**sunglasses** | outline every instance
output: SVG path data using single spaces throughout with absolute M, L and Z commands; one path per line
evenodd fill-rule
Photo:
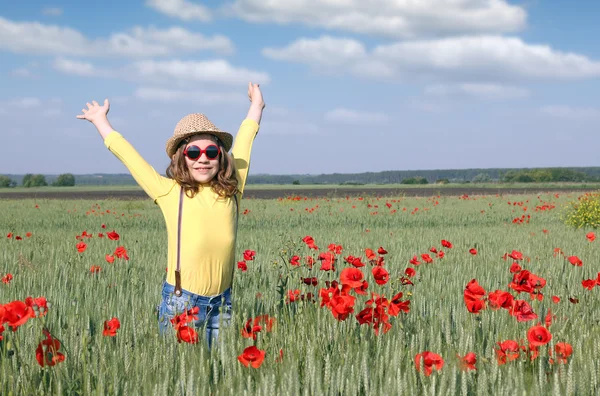
M 202 156 L 202 152 L 206 154 L 207 159 L 215 159 L 219 156 L 220 152 L 220 148 L 216 145 L 209 145 L 204 150 L 195 145 L 191 145 L 184 150 L 183 154 L 191 160 L 197 160 Z

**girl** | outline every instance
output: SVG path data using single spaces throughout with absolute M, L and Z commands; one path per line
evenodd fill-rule
M 194 307 L 200 308 L 193 326 L 206 328 L 206 337 L 209 349 L 218 336 L 220 325 L 227 326 L 231 317 L 231 288 L 234 272 L 238 211 L 248 173 L 252 144 L 257 133 L 265 104 L 259 86 L 250 82 L 248 86 L 248 95 L 251 103 L 248 115 L 239 128 L 231 154 L 228 153 L 233 143 L 233 136 L 216 128 L 203 114 L 190 114 L 181 119 L 176 126 L 172 137 L 167 141 L 166 150 L 171 162 L 166 171 L 168 178 L 162 176 L 151 167 L 120 134 L 113 129 L 108 120 L 109 103 L 107 98 L 102 106 L 94 101 L 76 117 L 92 122 L 104 140 L 106 146 L 129 170 L 137 182 L 161 209 L 166 223 L 168 238 L 168 273 L 162 289 L 162 300 L 158 310 L 160 334 L 164 334 L 172 328 L 170 319 Z M 183 327 L 176 332 L 179 340 L 196 341 L 197 333 L 188 327 Z

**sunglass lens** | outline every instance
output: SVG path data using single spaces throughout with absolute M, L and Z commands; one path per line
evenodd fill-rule
M 199 158 L 201 152 L 198 146 L 189 146 L 187 149 L 187 157 L 193 160 Z
M 214 159 L 218 157 L 219 151 L 218 147 L 213 145 L 206 147 L 206 156 L 210 159 Z

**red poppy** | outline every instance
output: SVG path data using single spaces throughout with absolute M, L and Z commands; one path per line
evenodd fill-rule
M 26 305 L 34 310 L 34 316 L 44 316 L 47 312 L 48 309 L 47 302 L 46 298 L 42 296 L 37 298 L 27 297 L 24 301 Z
M 365 253 L 368 260 L 375 260 L 376 258 L 376 256 L 373 250 L 368 248 L 366 250 L 365 248 Z
M 439 258 L 443 258 L 445 256 L 445 252 L 441 250 L 437 252 L 437 257 Z
M 328 247 L 328 251 L 329 251 L 335 254 L 341 254 L 343 247 L 340 245 L 333 244 L 329 244 Z
M 90 268 L 90 272 L 93 273 L 97 273 L 101 271 L 101 267 L 97 265 L 92 265 Z
M 194 306 L 194 307 L 170 319 L 170 321 L 175 329 L 177 330 L 182 327 L 183 327 L 188 323 L 198 320 L 199 306 Z
M 529 342 L 531 346 L 536 347 L 540 346 L 545 345 L 550 342 L 552 338 L 551 334 L 546 327 L 538 325 L 539 326 L 534 326 L 529 329 L 527 333 L 527 337 Z
M 245 250 L 243 253 L 244 260 L 250 261 L 254 260 L 256 253 L 254 250 Z
M 254 368 L 258 368 L 263 363 L 265 356 L 265 350 L 260 350 L 255 346 L 251 346 L 246 348 L 245 348 L 242 354 L 238 356 L 238 360 L 246 367 L 252 366 Z
M 429 254 L 425 253 L 426 254 L 421 254 L 421 257 L 424 262 L 428 263 L 432 263 L 433 261 L 433 260 Z
M 596 238 L 595 234 L 594 232 L 590 232 L 586 234 L 586 238 L 587 238 L 589 242 L 593 242 Z
M 488 295 L 488 301 L 492 309 L 498 309 L 502 308 L 507 309 L 511 309 L 513 305 L 514 301 L 514 297 L 508 292 L 500 290 L 496 290 L 495 292 L 490 292 Z
M 118 318 L 114 317 L 113 318 L 104 322 L 104 326 L 103 335 L 112 337 L 116 336 L 117 331 L 120 327 L 120 322 Z
M 103 224 L 102 223 L 101 228 L 105 229 L 107 227 L 105 226 L 107 225 Z
M 429 351 L 425 351 L 416 355 L 414 359 L 415 365 L 417 371 L 421 371 L 421 365 L 425 375 L 429 377 L 432 373 L 434 366 L 437 371 L 441 370 L 444 364 L 443 358 L 439 355 Z
M 555 303 L 559 303 L 561 299 L 559 298 L 561 297 L 556 296 L 552 296 L 552 301 Z
M 104 236 L 104 234 L 102 233 L 98 233 L 98 237 L 101 238 L 105 237 Z
M 177 338 L 179 343 L 184 342 L 192 344 L 196 344 L 199 340 L 199 337 L 195 329 L 191 327 L 187 326 L 181 326 L 177 328 Z
M 509 254 L 508 253 L 508 257 L 512 258 L 514 260 L 518 261 L 523 259 L 523 255 L 521 252 L 514 250 Z
M 12 238 L 13 237 L 13 233 L 11 232 L 10 231 L 7 235 L 7 238 Z
M 114 262 L 115 258 L 114 256 L 106 254 L 105 256 L 105 260 L 109 263 L 112 264 Z
M 319 260 L 321 261 L 321 265 L 320 270 L 323 271 L 335 271 L 335 262 L 337 259 L 333 253 L 331 252 L 323 252 L 319 254 L 318 259 Z
M 31 318 L 35 317 L 35 313 L 32 307 L 21 301 L 17 300 L 4 305 L 4 322 L 14 331 L 20 326 L 24 324 Z
M 288 290 L 287 297 L 287 303 L 294 302 L 299 298 L 300 294 L 300 290 L 296 289 L 297 290 Z
M 513 273 L 521 272 L 522 268 L 517 262 L 513 262 L 513 263 L 510 268 L 510 272 Z
M 60 362 L 63 362 L 65 359 L 65 355 L 59 351 L 61 345 L 60 341 L 52 337 L 48 330 L 43 329 L 43 332 L 46 337 L 46 339 L 40 342 L 36 350 L 36 359 L 41 367 L 48 366 L 53 366 Z
M 348 263 L 352 265 L 357 268 L 359 268 L 365 266 L 365 265 L 361 260 L 359 257 L 355 257 L 351 255 L 348 255 L 344 260 Z
M 294 255 L 290 260 L 290 264 L 293 266 L 300 266 L 300 257 L 296 255 Z
M 516 359 L 519 357 L 520 351 L 522 348 L 516 341 L 512 340 L 507 340 L 496 345 L 500 346 L 496 350 L 498 365 L 503 365 L 507 363 L 507 361 L 511 361 Z
M 477 361 L 476 354 L 473 352 L 468 352 L 463 358 L 459 355 L 456 356 L 460 359 L 460 367 L 462 371 L 475 370 L 477 370 L 476 369 L 475 365 Z
M 453 248 L 453 244 L 450 242 L 446 240 L 442 240 L 441 242 L 442 246 L 449 249 Z
M 113 254 L 115 256 L 118 258 L 124 258 L 125 260 L 129 260 L 129 256 L 127 254 L 127 250 L 122 246 L 118 246 L 115 250 Z
M 409 277 L 414 277 L 416 275 L 416 271 L 413 268 L 409 267 L 405 269 L 405 275 Z
M 242 337 L 249 338 L 256 340 L 257 336 L 257 333 L 261 331 L 262 327 L 257 321 L 252 319 L 248 319 L 245 325 L 242 329 L 241 333 Z
M 582 286 L 587 289 L 590 290 L 592 290 L 597 284 L 597 280 L 593 279 L 582 280 Z
M 113 231 L 106 233 L 106 236 L 111 240 L 119 240 L 120 238 L 119 234 L 117 233 L 113 230 Z
M 329 305 L 332 313 L 337 320 L 341 321 L 346 320 L 349 316 L 354 310 L 355 297 L 347 294 L 340 293 L 331 298 Z
M 583 262 L 576 256 L 570 256 L 569 255 L 568 260 L 572 265 L 577 266 L 579 267 L 583 265 Z
M 477 250 L 475 248 L 471 248 L 469 251 L 470 254 L 473 255 L 477 255 Z
M 362 283 L 364 279 L 364 275 L 360 269 L 356 268 L 345 268 L 340 275 L 340 283 L 343 285 L 347 285 L 353 288 L 361 287 Z
M 438 252 L 436 248 L 434 247 L 432 247 L 428 250 L 432 253 L 436 253 Z
M 27 232 L 26 235 L 27 238 L 30 238 L 32 236 L 32 232 Z
M 378 249 L 378 254 L 383 255 L 384 255 L 388 253 L 384 248 L 380 246 Z
M 559 363 L 567 364 L 567 359 L 572 355 L 573 351 L 573 349 L 571 345 L 565 342 L 555 343 L 554 349 L 557 355 L 558 364 Z
M 318 246 L 315 245 L 314 240 L 311 236 L 305 236 L 302 240 L 308 247 L 310 249 L 318 250 Z
M 247 265 L 248 264 L 244 261 L 241 261 L 237 262 L 237 268 L 241 270 L 242 272 L 246 272 L 248 268 Z
M 363 281 L 360 287 L 354 288 L 355 293 L 362 295 L 367 295 L 368 283 L 367 281 Z
M 537 319 L 539 317 L 533 311 L 530 305 L 526 301 L 522 300 L 515 300 L 513 305 L 509 311 L 510 315 L 515 316 L 518 322 L 523 322 Z
M 303 283 L 308 285 L 317 286 L 318 284 L 318 279 L 315 277 L 307 277 L 305 278 L 301 278 L 301 279 Z
M 410 309 L 410 300 L 400 301 L 403 295 L 402 291 L 396 295 L 389 301 L 388 312 L 391 316 L 397 316 L 401 312 L 409 313 Z
M 87 248 L 87 244 L 84 242 L 79 242 L 76 246 L 77 249 L 79 253 L 83 253 L 86 249 Z
M 389 279 L 389 275 L 388 271 L 384 268 L 380 266 L 373 267 L 372 272 L 372 273 L 376 283 L 379 285 L 383 285 L 387 283 Z
M 417 256 L 413 256 L 413 257 L 409 262 L 410 264 L 415 265 L 415 266 L 420 265 L 420 260 L 419 262 Z
M 13 275 L 9 273 L 2 277 L 1 282 L 5 284 L 9 284 L 13 278 Z
M 22 237 L 17 235 L 15 238 L 15 240 L 22 240 Z

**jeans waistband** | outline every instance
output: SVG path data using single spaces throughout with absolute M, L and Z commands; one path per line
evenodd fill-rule
M 230 297 L 231 292 L 231 288 L 227 288 L 223 293 L 213 296 L 205 296 L 196 294 L 182 288 L 182 296 L 186 296 L 199 302 L 203 302 L 211 304 L 225 298 L 226 299 Z M 174 285 L 169 284 L 168 282 L 164 281 L 163 284 L 162 292 L 170 294 L 174 293 L 174 289 L 175 289 Z

